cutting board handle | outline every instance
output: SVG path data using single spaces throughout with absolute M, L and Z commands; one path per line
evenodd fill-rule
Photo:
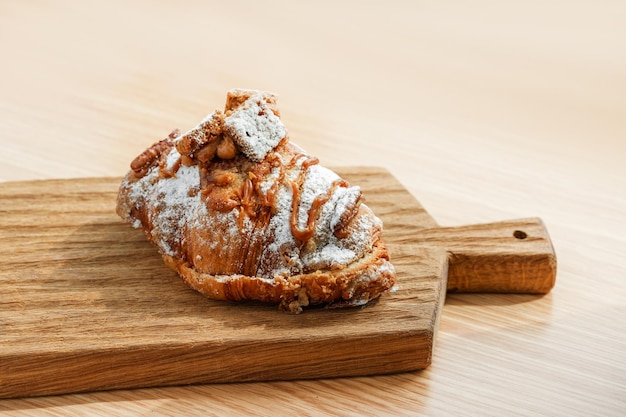
M 436 242 L 449 250 L 449 267 L 447 288 L 449 292 L 481 292 L 546 294 L 554 287 L 556 275 L 556 256 L 548 233 L 541 219 L 537 218 L 524 219 L 457 227 L 442 227 L 423 230 L 419 237 L 428 241 L 439 240 Z

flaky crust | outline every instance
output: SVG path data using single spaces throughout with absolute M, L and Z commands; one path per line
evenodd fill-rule
M 117 212 L 125 220 L 144 231 L 147 237 L 159 250 L 166 265 L 178 272 L 187 285 L 210 298 L 234 301 L 254 300 L 278 304 L 284 309 L 297 313 L 304 307 L 317 304 L 344 305 L 362 305 L 394 286 L 395 272 L 381 237 L 382 223 L 362 201 L 360 189 L 349 184 L 289 141 L 279 116 L 274 95 L 248 90 L 232 90 L 228 96 L 225 111 L 210 114 L 195 128 L 183 134 L 177 130 L 136 157 L 118 192 Z
M 326 303 L 336 307 L 362 305 L 376 298 L 394 285 L 395 277 L 392 269 L 386 266 L 387 250 L 379 241 L 373 251 L 357 263 L 342 270 L 318 270 L 313 273 L 267 279 L 254 276 L 234 275 L 217 276 L 198 272 L 193 266 L 179 258 L 174 258 L 167 255 L 163 257 L 166 265 L 177 271 L 187 285 L 208 297 L 215 299 L 233 301 L 255 300 L 272 303 L 280 304 L 282 308 L 297 313 L 301 311 L 302 307 Z

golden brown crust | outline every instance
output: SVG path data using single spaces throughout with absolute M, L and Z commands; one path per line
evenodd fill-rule
M 362 305 L 374 299 L 393 286 L 396 279 L 392 269 L 383 266 L 388 261 L 386 248 L 379 242 L 374 251 L 358 264 L 345 270 L 316 271 L 312 273 L 283 277 L 279 276 L 272 279 L 241 275 L 214 275 L 198 272 L 193 266 L 181 259 L 165 255 L 163 258 L 167 266 L 177 271 L 187 285 L 206 296 L 217 300 L 238 301 L 248 301 L 253 300 L 278 304 L 283 309 L 298 313 L 305 306 L 337 302 L 343 305 Z
M 275 116 L 258 115 L 261 119 L 248 131 L 251 117 L 257 117 L 256 109 L 275 109 L 275 96 L 260 95 L 247 91 L 229 93 L 226 115 L 216 111 L 188 133 L 163 139 L 136 158 L 120 188 L 117 207 L 118 214 L 136 227 L 141 227 L 148 238 L 160 251 L 166 264 L 177 272 L 189 286 L 211 298 L 234 301 L 255 300 L 280 304 L 281 308 L 297 313 L 306 305 L 334 303 L 353 305 L 364 304 L 392 287 L 395 281 L 395 273 L 381 238 L 382 223 L 361 200 L 361 191 L 325 168 L 284 137 L 284 127 Z M 249 136 L 253 137 L 242 149 L 239 144 Z M 237 142 L 231 140 L 230 131 L 238 135 Z

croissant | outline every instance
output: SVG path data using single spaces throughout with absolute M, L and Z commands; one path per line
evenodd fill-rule
M 196 127 L 183 134 L 178 130 L 153 145 L 133 160 L 119 190 L 116 210 L 119 216 L 144 232 L 148 240 L 157 247 L 166 265 L 176 271 L 187 285 L 210 298 L 235 301 L 252 300 L 279 304 L 280 308 L 295 313 L 310 305 L 349 306 L 364 305 L 395 285 L 396 276 L 385 245 L 381 239 L 382 223 L 363 202 L 361 188 L 352 186 L 289 140 L 286 129 L 280 118 L 274 93 L 238 89 L 228 92 L 224 111 L 217 110 L 203 119 Z

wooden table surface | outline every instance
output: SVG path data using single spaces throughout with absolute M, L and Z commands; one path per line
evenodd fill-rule
M 283 117 L 292 139 L 328 165 L 385 166 L 413 193 L 441 225 L 456 225 L 538 216 L 546 223 L 558 256 L 557 286 L 547 296 L 476 294 L 447 296 L 432 365 L 425 371 L 388 376 L 287 382 L 210 385 L 106 392 L 0 401 L 1 415 L 248 415 L 253 414 L 340 415 L 623 415 L 626 409 L 626 27 L 626 5 L 622 2 L 600 1 L 460 2 L 286 2 L 115 1 L 88 2 L 52 1 L 0 2 L 0 181 L 124 175 L 133 156 L 177 127 L 188 129 L 223 102 L 227 90 L 236 86 L 277 91 Z

